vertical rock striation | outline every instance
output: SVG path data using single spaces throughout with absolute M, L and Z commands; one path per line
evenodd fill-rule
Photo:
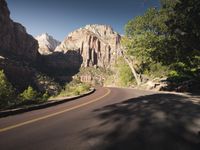
M 87 67 L 96 66 L 106 68 L 110 67 L 115 61 L 120 54 L 120 41 L 121 37 L 118 33 L 114 32 L 112 28 L 110 26 L 104 25 L 98 25 L 94 24 L 96 25 L 87 25 L 83 28 L 76 30 L 68 35 L 64 41 L 57 47 L 55 51 L 60 52 L 66 53 L 67 51 L 72 50 L 79 52 L 83 59 L 82 67 Z

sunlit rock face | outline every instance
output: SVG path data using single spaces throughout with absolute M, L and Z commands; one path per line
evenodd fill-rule
M 60 42 L 56 40 L 51 36 L 46 33 L 45 33 L 41 35 L 40 35 L 35 38 L 38 42 L 39 46 L 39 49 L 38 50 L 41 55 L 48 55 L 52 53 L 52 51 L 53 53 L 55 49 L 59 44 L 60 46 Z
M 21 57 L 22 58 L 32 61 L 34 61 L 37 57 L 39 53 L 38 52 L 38 44 L 37 42 L 31 35 L 27 34 L 25 27 L 24 28 L 21 24 L 13 22 L 10 18 L 10 13 L 8 9 L 7 4 L 5 0 L 0 0 L 0 54 L 10 54 L 10 53 Z
M 96 25 L 87 25 L 83 28 L 76 30 L 68 35 L 62 43 L 57 47 L 55 51 L 60 52 L 67 53 L 67 51 L 71 50 L 79 52 L 83 59 L 82 67 L 86 67 L 97 66 L 107 68 L 111 66 L 119 56 L 120 54 L 120 41 L 121 37 L 118 33 L 113 31 L 113 30 L 110 26 L 106 25 L 98 25 L 94 24 Z

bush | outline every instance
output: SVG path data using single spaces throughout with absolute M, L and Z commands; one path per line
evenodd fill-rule
M 23 101 L 36 101 L 38 96 L 37 90 L 36 92 L 30 85 L 25 91 L 24 89 L 24 92 L 20 94 L 20 99 Z
M 15 94 L 14 88 L 12 86 L 8 81 L 3 71 L 4 70 L 0 70 L 0 108 L 2 108 L 10 105 L 15 102 L 14 96 Z
M 169 77 L 173 78 L 174 77 L 178 77 L 179 75 L 177 71 L 173 70 L 169 72 Z
M 51 96 L 47 93 L 49 92 L 45 92 L 42 97 L 45 101 L 46 100 Z
M 160 63 L 148 63 L 150 64 L 143 65 L 143 72 L 144 74 L 149 76 L 152 77 L 158 77 L 162 78 L 163 77 L 167 77 L 169 70 L 170 70 L 169 67 L 165 66 Z
M 86 92 L 90 90 L 90 85 L 89 85 L 85 83 L 81 83 L 80 81 L 75 80 L 67 84 L 66 85 L 64 89 L 65 90 L 62 90 L 60 94 L 57 96 L 72 96 L 79 95 Z
M 123 58 L 119 58 L 116 65 L 116 69 L 118 73 L 118 77 L 119 75 L 118 79 L 120 80 L 117 81 L 120 86 L 129 86 L 134 83 L 134 77 L 132 72 L 130 68 L 126 62 L 125 62 Z
M 131 70 L 128 65 L 124 65 L 126 66 L 120 68 L 119 70 L 120 80 L 120 84 L 123 86 L 128 86 L 132 83 L 133 79 L 133 75 L 131 71 Z

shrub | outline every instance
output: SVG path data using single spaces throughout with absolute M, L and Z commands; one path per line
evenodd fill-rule
M 14 103 L 14 99 L 15 101 L 14 96 L 15 94 L 14 89 L 10 83 L 8 81 L 3 71 L 4 70 L 0 70 L 0 108 L 2 108 L 11 104 Z
M 42 96 L 42 100 L 43 102 L 47 101 L 50 96 L 48 92 L 45 92 Z
M 38 96 L 37 90 L 36 92 L 30 85 L 25 91 L 24 89 L 24 92 L 20 94 L 20 99 L 23 101 L 36 101 Z
M 64 89 L 65 90 L 62 90 L 60 94 L 57 96 L 72 96 L 79 95 L 86 92 L 90 90 L 90 85 L 89 85 L 85 83 L 81 83 L 80 81 L 74 80 L 76 81 L 73 81 L 67 84 L 66 85 Z
M 143 72 L 146 76 L 147 75 L 151 77 L 155 77 L 153 78 L 157 77 L 162 77 L 160 78 L 165 77 L 167 76 L 170 69 L 168 68 L 170 67 L 165 66 L 160 63 L 150 63 L 143 66 Z
M 179 75 L 177 71 L 173 70 L 169 72 L 169 77 L 178 77 Z
M 117 62 L 116 67 L 117 73 L 119 77 L 118 78 L 119 80 L 117 81 L 120 86 L 129 86 L 134 83 L 134 77 L 132 72 L 130 68 L 126 62 L 125 62 L 123 58 L 119 58 Z

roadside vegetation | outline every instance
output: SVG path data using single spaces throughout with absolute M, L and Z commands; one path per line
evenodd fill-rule
M 54 97 L 62 97 L 75 96 L 86 93 L 86 92 L 90 91 L 91 86 L 89 84 L 85 83 L 83 83 L 79 80 L 75 80 L 71 81 L 72 82 L 66 84 L 62 91 L 56 96 Z
M 2 108 L 6 106 L 11 105 L 13 103 L 15 103 L 15 101 L 13 100 L 15 96 L 15 91 L 11 84 L 8 81 L 3 71 L 4 70 L 0 70 L 0 108 Z
M 200 28 L 199 24 L 200 16 L 199 14 L 200 10 L 200 0 L 162 0 L 160 9 L 156 8 L 150 8 L 143 16 L 139 16 L 131 20 L 126 24 L 125 29 L 126 34 L 122 40 L 123 47 L 125 48 L 124 57 L 130 62 L 129 66 L 131 65 L 136 72 L 135 78 L 139 78 L 141 80 L 141 75 L 145 75 L 149 77 L 154 78 L 158 77 L 161 78 L 166 77 L 168 81 L 172 82 L 181 83 L 185 81 L 200 81 Z M 123 77 L 125 73 L 121 75 Z
M 34 87 L 28 86 L 24 91 L 20 92 L 17 91 L 11 84 L 7 79 L 3 71 L 4 70 L 0 70 L 0 110 L 5 109 L 20 107 L 27 107 L 25 106 L 43 103 L 47 101 L 50 97 L 61 97 L 74 96 L 79 95 L 85 93 L 89 91 L 91 86 L 88 84 L 83 83 L 77 80 L 73 80 L 72 82 L 66 84 L 63 89 L 59 94 L 53 96 L 51 95 L 47 92 L 42 92 L 44 93 L 39 92 L 33 88 Z
M 116 85 L 121 87 L 125 87 L 130 86 L 134 84 L 135 84 L 135 80 L 130 68 L 127 64 L 122 57 L 118 59 L 114 69 L 115 69 L 116 74 L 114 75 L 115 79 L 114 80 Z
M 35 90 L 30 86 L 21 93 L 18 92 L 11 84 L 7 79 L 3 71 L 4 70 L 0 70 L 0 109 L 12 108 L 24 105 L 28 105 L 33 104 L 42 103 L 48 100 L 49 96 L 47 92 L 43 93 L 40 93 Z

